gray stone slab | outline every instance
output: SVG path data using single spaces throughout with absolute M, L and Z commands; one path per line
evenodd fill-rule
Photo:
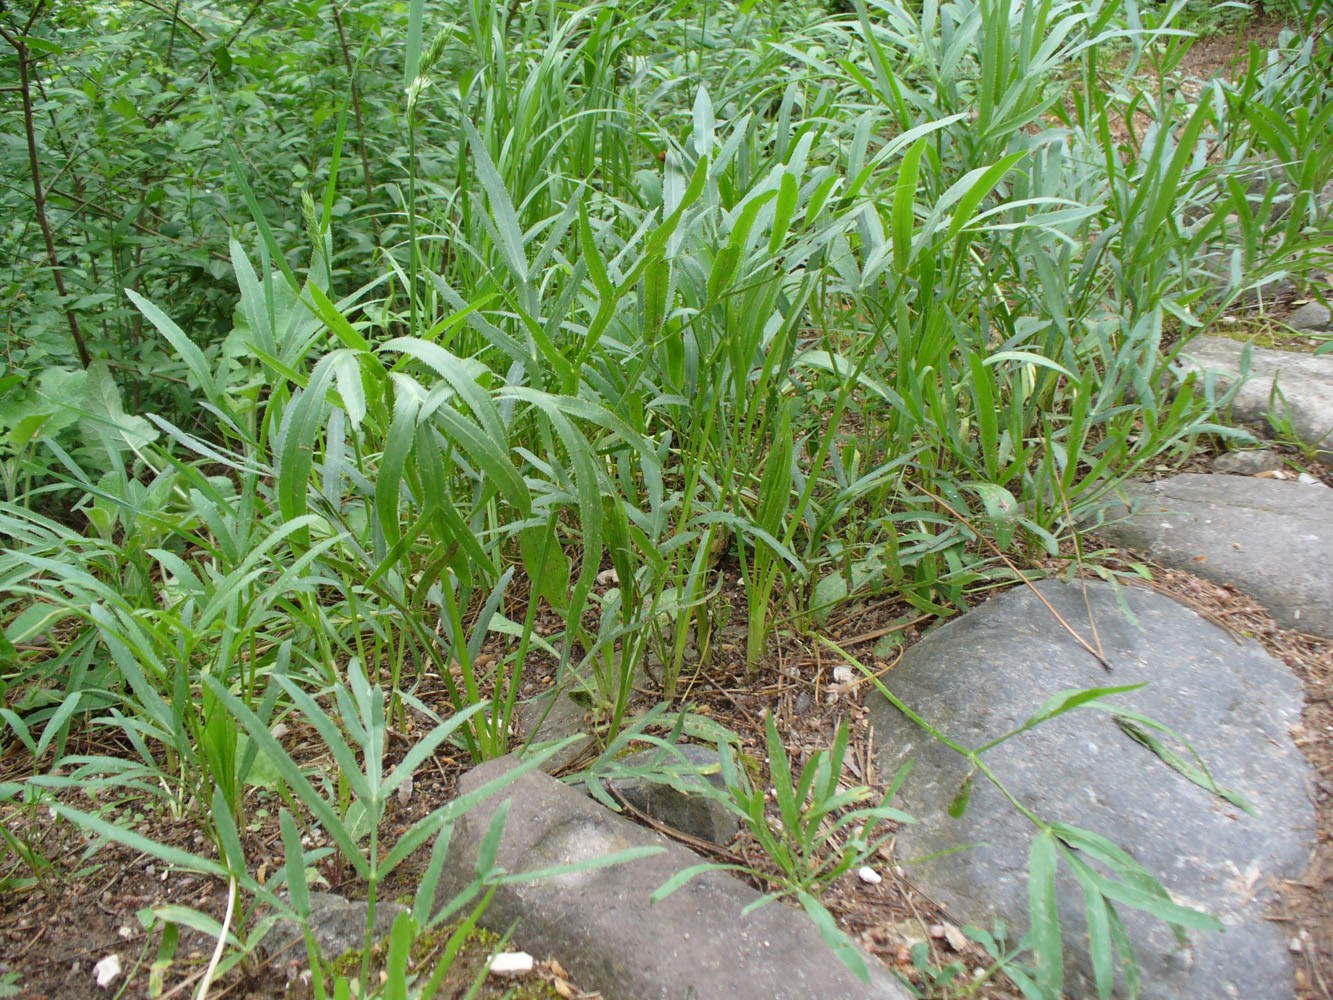
M 596 740 L 588 733 L 591 727 L 587 708 L 573 699 L 565 690 L 552 689 L 519 703 L 517 707 L 517 716 L 526 744 L 532 746 L 558 741 L 577 734 L 585 736 L 546 759 L 541 766 L 548 773 L 557 773 L 586 755 L 596 747 Z
M 720 845 L 729 844 L 740 828 L 739 818 L 702 787 L 705 782 L 720 790 L 725 787 L 718 769 L 720 758 L 716 749 L 695 745 L 680 745 L 674 753 L 658 748 L 649 749 L 629 756 L 620 762 L 626 769 L 652 769 L 649 775 L 613 779 L 611 783 L 615 792 L 636 809 L 657 821 L 685 834 Z
M 1234 585 L 1263 604 L 1281 625 L 1321 636 L 1333 636 L 1333 490 L 1290 481 L 1203 474 L 1184 474 L 1151 483 L 1127 483 L 1121 488 L 1130 505 L 1109 507 L 1095 533 L 1116 544 L 1136 549 L 1169 566 L 1183 569 L 1216 582 Z
M 601 991 L 606 1000 L 749 1000 L 762 997 L 766 1000 L 906 1000 L 907 994 L 874 958 L 867 958 L 873 982 L 865 984 L 840 964 L 803 912 L 775 902 L 742 916 L 740 912 L 760 894 L 740 881 L 718 872 L 700 876 L 660 902 L 650 905 L 649 895 L 679 871 L 704 860 L 682 846 L 610 812 L 572 788 L 538 771 L 526 773 L 464 817 L 455 833 L 440 893 L 442 903 L 458 891 L 474 871 L 479 840 L 503 800 L 511 802 L 497 863 L 514 873 L 600 857 L 631 847 L 659 845 L 663 853 L 628 863 L 532 883 L 504 885 L 497 891 L 481 922 L 501 932 L 517 921 L 515 942 L 538 957 L 555 956 L 581 985 Z M 462 794 L 512 768 L 513 760 L 501 759 L 480 765 L 462 779 Z
M 1284 468 L 1285 463 L 1281 455 L 1268 449 L 1256 449 L 1231 452 L 1218 455 L 1212 462 L 1212 468 L 1219 473 L 1251 476 L 1266 472 L 1270 473 Z
M 366 946 L 368 906 L 364 900 L 349 900 L 333 893 L 311 892 L 309 896 L 310 908 L 308 923 L 313 937 L 326 960 L 331 962 L 350 951 L 359 951 Z M 300 924 L 284 918 L 273 926 L 263 940 L 263 950 L 270 956 L 305 956 L 304 936 Z M 375 943 L 388 934 L 397 915 L 406 910 L 402 905 L 382 900 L 377 902 L 370 942 Z
M 1333 320 L 1333 314 L 1327 306 L 1317 301 L 1311 301 L 1297 307 L 1290 312 L 1285 321 L 1291 328 L 1298 330 L 1322 330 L 1328 328 Z
M 992 748 L 983 758 L 1019 801 L 1044 819 L 1080 826 L 1112 839 L 1165 884 L 1177 902 L 1209 910 L 1225 923 L 1225 933 L 1193 931 L 1181 948 L 1167 924 L 1118 906 L 1139 957 L 1145 998 L 1199 999 L 1291 997 L 1292 970 L 1282 929 L 1262 918 L 1276 879 L 1300 876 L 1316 822 L 1306 792 L 1307 766 L 1288 734 L 1300 718 L 1301 688 L 1291 673 L 1254 643 L 1241 643 L 1182 606 L 1152 591 L 1124 588 L 1120 594 L 1138 622 L 1127 619 L 1110 585 L 1042 582 L 1039 590 L 1080 633 L 1091 638 L 1090 615 L 1113 673 L 1105 673 L 1025 587 L 1009 591 L 926 636 L 884 680 L 891 691 L 932 725 L 966 747 L 980 747 L 1020 725 L 1058 690 L 1149 682 L 1147 687 L 1115 700 L 1164 722 L 1194 744 L 1220 784 L 1243 795 L 1258 812 L 1253 817 L 1191 782 L 1123 732 L 1108 713 L 1083 708 L 1056 718 Z M 893 773 L 906 758 L 916 759 L 898 804 L 920 820 L 899 830 L 896 851 L 910 881 L 949 906 L 954 920 L 989 925 L 996 917 L 1021 930 L 1027 926 L 1027 859 L 1034 828 L 988 781 L 978 777 L 967 812 L 957 820 L 946 813 L 966 775 L 965 759 L 933 739 L 878 694 L 868 699 L 882 773 Z M 1067 996 L 1095 997 L 1087 957 L 1082 893 L 1063 865 L 1058 890 L 1066 953 Z M 909 860 L 961 845 L 983 845 L 913 864 Z
M 1233 419 L 1255 427 L 1265 434 L 1272 434 L 1267 416 L 1272 407 L 1280 418 L 1288 422 L 1301 441 L 1315 450 L 1321 461 L 1333 463 L 1333 355 L 1320 356 L 1255 347 L 1251 349 L 1250 376 L 1235 398 L 1232 409 Z M 1221 385 L 1231 386 L 1239 379 L 1243 343 L 1222 337 L 1202 336 L 1190 341 L 1181 352 L 1179 363 L 1184 371 L 1213 371 Z

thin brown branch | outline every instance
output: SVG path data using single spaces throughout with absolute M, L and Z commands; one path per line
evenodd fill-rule
M 63 266 L 57 253 L 52 229 L 46 211 L 46 195 L 42 181 L 40 153 L 38 149 L 31 90 L 30 53 L 24 38 L 44 4 L 38 4 L 22 37 L 14 34 L 0 24 L 0 36 L 16 51 L 19 67 L 19 90 L 21 98 L 35 212 L 44 240 L 48 261 L 56 288 L 63 304 L 67 297 Z M 73 341 L 81 363 L 86 369 L 93 361 L 75 311 L 65 304 L 64 311 Z
M 1083 638 L 1037 589 L 1035 585 L 1007 556 L 994 542 L 976 529 L 967 518 L 941 498 L 922 487 L 922 491 L 966 527 L 1001 559 L 1006 565 L 1033 593 L 1062 627 L 1109 673 L 1112 669 L 1111 665 L 1088 641 Z
M 357 141 L 363 172 L 363 180 L 368 206 L 373 203 L 373 185 L 367 146 L 365 137 L 366 133 L 359 85 L 357 81 L 356 69 L 351 56 L 339 5 L 335 3 L 330 6 L 336 28 L 343 60 L 347 70 L 350 87 L 351 100 L 357 129 Z M 372 224 L 378 228 L 373 215 Z

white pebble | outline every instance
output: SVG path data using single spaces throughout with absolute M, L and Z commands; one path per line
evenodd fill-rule
M 835 683 L 846 685 L 851 683 L 854 679 L 855 675 L 851 667 L 843 665 L 834 667 L 832 674 Z
M 529 973 L 534 969 L 534 958 L 526 952 L 505 952 L 496 954 L 491 960 L 489 966 L 490 974 L 500 976 L 514 976 Z
M 105 989 L 121 974 L 121 964 L 117 954 L 112 953 L 101 959 L 94 967 L 94 973 L 98 987 Z
M 873 885 L 882 883 L 882 876 L 869 866 L 863 866 L 858 871 L 858 876 L 863 882 Z

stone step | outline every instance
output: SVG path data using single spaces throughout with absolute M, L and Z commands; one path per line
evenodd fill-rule
M 1273 436 L 1269 414 L 1288 424 L 1302 443 L 1314 451 L 1320 461 L 1333 464 L 1333 354 L 1321 356 L 1253 347 L 1250 353 L 1249 378 L 1239 391 L 1232 405 L 1232 420 L 1255 428 L 1265 436 Z M 1223 337 L 1199 336 L 1190 341 L 1182 350 L 1177 363 L 1182 372 L 1213 372 L 1220 386 L 1229 387 L 1240 379 L 1243 343 Z
M 510 803 L 497 863 L 512 873 L 600 858 L 633 847 L 660 846 L 661 853 L 630 862 L 542 880 L 501 885 L 481 921 L 501 933 L 517 922 L 515 941 L 538 958 L 554 955 L 582 987 L 600 990 L 605 1000 L 905 1000 L 909 995 L 876 959 L 866 956 L 872 981 L 863 983 L 840 962 L 803 912 L 776 901 L 741 915 L 760 893 L 721 871 L 700 875 L 655 905 L 649 896 L 677 873 L 706 859 L 684 847 L 609 811 L 575 789 L 537 770 L 524 774 L 468 814 L 456 828 L 438 898 L 442 905 L 473 878 L 481 838 L 502 802 Z M 461 780 L 462 795 L 516 766 L 513 756 L 481 764 Z
M 1164 564 L 1224 584 L 1232 584 L 1261 603 L 1281 626 L 1333 638 L 1333 514 L 1333 490 L 1292 481 L 1189 473 L 1153 482 L 1128 482 L 1119 489 L 1128 502 L 1103 511 L 1103 523 L 1091 529 L 1107 541 L 1139 551 Z
M 1301 722 L 1302 691 L 1297 677 L 1255 643 L 1243 642 L 1165 596 L 1139 588 L 1047 581 L 1036 584 L 1042 595 L 1087 642 L 1100 645 L 1110 673 L 1075 640 L 1028 588 L 1015 588 L 929 633 L 885 677 L 886 686 L 917 715 L 966 748 L 980 748 L 1016 730 L 1056 692 L 1144 682 L 1148 686 L 1112 699 L 1168 725 L 1199 753 L 1216 783 L 1240 798 L 1231 801 L 1193 782 L 1133 737 L 1107 712 L 1079 707 L 1000 743 L 981 757 L 1012 795 L 1041 818 L 1091 830 L 1125 849 L 1182 904 L 1214 914 L 1225 931 L 1192 930 L 1179 942 L 1167 924 L 1123 905 L 1116 905 L 1137 955 L 1145 1000 L 1212 1000 L 1293 996 L 1294 973 L 1283 928 L 1267 919 L 1276 884 L 1302 874 L 1317 827 L 1306 787 L 1311 775 L 1290 731 Z M 891 774 L 910 757 L 915 763 L 896 803 L 919 820 L 899 829 L 895 851 L 912 884 L 949 907 L 953 920 L 987 927 L 1002 919 L 1015 942 L 1029 924 L 1028 859 L 1036 827 L 959 754 L 939 743 L 876 691 L 867 699 L 882 773 Z M 1056 893 L 1066 955 L 1066 996 L 1096 997 L 1081 887 L 1061 860 Z M 966 810 L 956 818 L 948 813 L 967 780 L 974 782 Z M 1190 752 L 1158 732 L 1173 754 L 1194 763 Z

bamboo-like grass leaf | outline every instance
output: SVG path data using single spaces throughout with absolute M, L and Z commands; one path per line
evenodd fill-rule
M 1132 716 L 1123 712 L 1114 712 L 1113 718 L 1117 726 L 1129 737 L 1147 748 L 1165 763 L 1190 781 L 1238 807 L 1253 816 L 1258 814 L 1256 809 L 1239 793 L 1218 784 L 1194 749 L 1169 728 L 1140 716 L 1136 713 Z M 1154 728 L 1185 746 L 1199 766 L 1187 760 L 1151 732 Z
M 217 407 L 225 407 L 225 402 L 213 372 L 199 347 L 191 340 L 169 316 L 145 297 L 132 289 L 126 288 L 125 293 L 130 300 L 164 337 L 184 362 L 193 380 L 208 401 Z
M 1057 907 L 1055 878 L 1058 858 L 1055 837 L 1049 830 L 1041 830 L 1033 838 L 1029 861 L 1029 913 L 1031 942 L 1034 958 L 1037 981 L 1048 996 L 1059 996 L 1063 984 L 1063 955 L 1059 912 Z
M 1146 682 L 1129 685 L 1066 690 L 1056 693 L 1046 700 L 1038 710 L 1029 717 L 1017 728 L 989 742 L 976 750 L 977 753 L 983 753 L 1016 735 L 1029 730 L 1042 723 L 1081 706 L 1088 705 L 1101 699 L 1138 690 L 1146 686 Z
M 926 146 L 926 137 L 921 137 L 909 148 L 900 165 L 893 200 L 891 229 L 894 265 L 901 274 L 909 270 L 912 245 L 912 236 L 915 223 L 915 201 L 918 185 L 919 165 Z

